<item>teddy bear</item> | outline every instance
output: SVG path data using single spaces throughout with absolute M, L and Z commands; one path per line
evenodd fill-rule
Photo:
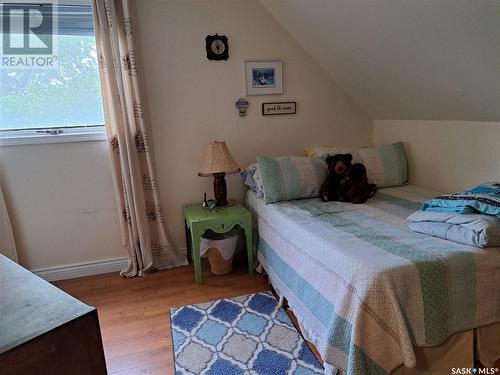
M 330 174 L 324 182 L 320 188 L 319 193 L 321 199 L 326 202 L 334 200 L 338 200 L 337 194 L 341 184 L 341 181 L 346 177 L 352 161 L 352 155 L 348 153 L 349 154 L 341 154 L 329 155 L 325 160 L 329 170 Z
M 342 180 L 338 189 L 337 190 L 337 200 L 344 202 L 351 202 L 355 204 L 360 204 L 365 202 L 376 193 L 377 189 L 376 185 L 368 183 L 367 172 L 366 167 L 360 163 L 353 163 L 347 172 L 347 176 Z

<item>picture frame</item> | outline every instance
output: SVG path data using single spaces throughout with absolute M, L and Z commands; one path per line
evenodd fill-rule
M 278 95 L 283 93 L 282 74 L 282 61 L 256 61 L 250 60 L 245 62 L 246 82 L 246 93 L 248 96 L 253 95 Z
M 262 103 L 262 116 L 279 115 L 285 115 L 296 114 L 296 102 L 269 102 L 265 103 Z

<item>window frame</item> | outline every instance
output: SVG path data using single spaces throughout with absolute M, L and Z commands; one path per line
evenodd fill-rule
M 78 125 L 31 128 L 7 129 L 0 129 L 0 146 L 8 146 L 38 144 L 63 143 L 71 142 L 92 141 L 102 141 L 107 140 L 106 128 L 104 124 L 96 124 L 94 125 Z M 90 0 L 58 0 L 58 5 L 71 6 L 91 6 Z
M 43 128 L 20 129 L 0 131 L 0 146 L 7 146 L 56 143 L 78 142 L 85 141 L 100 141 L 107 140 L 106 130 L 104 125 L 95 125 L 91 126 L 85 125 L 80 126 Z

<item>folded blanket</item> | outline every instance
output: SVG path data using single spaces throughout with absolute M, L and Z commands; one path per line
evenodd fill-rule
M 477 214 L 464 214 L 440 212 L 417 211 L 407 218 L 410 222 L 409 227 L 413 231 L 473 246 L 480 247 L 500 246 L 500 219 L 496 216 Z
M 452 194 L 439 196 L 425 202 L 422 207 L 422 211 L 443 212 L 468 213 L 480 213 L 490 215 L 496 215 L 500 217 L 500 182 L 490 182 L 466 191 Z

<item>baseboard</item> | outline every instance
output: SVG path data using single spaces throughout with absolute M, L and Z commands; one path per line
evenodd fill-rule
M 49 267 L 32 270 L 30 271 L 47 281 L 55 281 L 80 277 L 96 275 L 105 273 L 118 272 L 127 266 L 127 259 L 123 257 L 81 263 L 54 267 Z M 187 255 L 187 248 L 184 247 L 179 249 L 183 255 Z
M 32 270 L 30 271 L 47 281 L 55 281 L 74 278 L 94 275 L 113 272 L 117 272 L 126 267 L 127 261 L 125 257 L 119 257 L 121 258 L 116 258 L 82 263 L 62 266 L 44 268 Z

